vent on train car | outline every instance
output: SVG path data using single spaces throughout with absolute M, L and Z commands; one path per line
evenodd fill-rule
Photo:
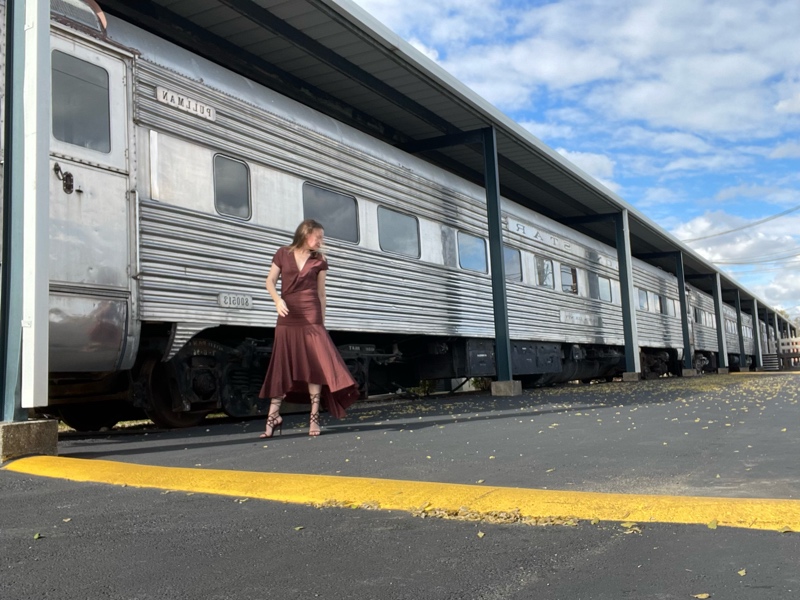
M 106 17 L 99 5 L 93 0 L 51 0 L 50 6 L 51 12 L 95 30 L 99 32 L 104 33 L 107 26 Z

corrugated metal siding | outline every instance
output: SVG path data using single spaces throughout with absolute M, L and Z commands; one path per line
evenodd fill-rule
M 680 315 L 672 316 L 637 309 L 635 313 L 640 346 L 647 347 L 658 347 L 683 348 L 682 328 Z M 678 299 L 677 280 L 665 273 L 655 272 L 634 263 L 633 272 L 634 285 L 641 289 L 655 293 L 666 298 Z M 634 295 L 634 305 L 637 306 L 637 299 Z
M 712 327 L 705 326 L 701 323 L 695 322 L 693 324 L 694 345 L 696 350 L 719 352 L 719 346 L 717 336 L 717 330 Z M 715 315 L 715 310 L 713 297 L 700 291 L 695 288 L 690 288 L 690 298 L 689 302 L 692 307 L 698 307 Z M 694 316 L 694 311 L 692 311 L 692 319 Z
M 482 235 L 485 227 L 485 204 L 453 190 L 261 110 L 248 103 L 182 77 L 151 62 L 141 60 L 137 63 L 135 114 L 137 124 L 179 134 L 216 149 L 255 160 L 312 181 L 338 182 L 342 187 L 428 219 Z M 273 326 L 275 315 L 263 285 L 271 254 L 288 240 L 283 232 L 143 200 L 141 213 L 142 313 L 144 320 L 205 322 L 217 324 Z M 494 337 L 489 275 L 415 262 L 330 241 L 333 270 L 330 279 L 330 328 L 337 329 Z M 511 282 L 508 292 L 511 334 L 513 338 L 594 343 L 622 343 L 621 310 L 618 306 Z M 217 107 L 217 122 L 209 123 L 155 101 L 155 86 L 163 85 Z M 561 310 L 600 316 L 604 335 L 588 335 L 586 326 L 561 322 Z M 217 295 L 222 292 L 252 295 L 257 304 L 252 311 L 234 311 L 217 306 Z M 617 272 L 554 249 L 549 253 L 573 265 L 598 270 L 614 278 Z M 516 238 L 517 246 L 538 252 L 527 240 Z M 364 264 L 369 264 L 370 279 L 365 279 Z M 426 299 L 424 314 L 420 314 L 420 299 Z

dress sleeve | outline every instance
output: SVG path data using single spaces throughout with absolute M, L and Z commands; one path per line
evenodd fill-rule
M 328 262 L 325 258 L 321 258 L 320 260 L 319 271 L 324 271 L 328 270 L 329 266 L 328 267 Z
M 274 255 L 272 259 L 272 264 L 278 267 L 282 272 L 283 268 L 284 248 L 279 248 Z

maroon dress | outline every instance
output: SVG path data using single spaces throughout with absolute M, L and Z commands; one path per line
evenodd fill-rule
M 359 393 L 357 385 L 324 326 L 321 305 L 318 294 L 318 273 L 328 269 L 327 261 L 313 253 L 299 272 L 293 251 L 285 247 L 279 249 L 273 257 L 273 263 L 281 269 L 281 296 L 289 310 L 288 316 L 278 316 L 271 359 L 259 397 L 263 399 L 277 398 L 285 395 L 288 402 L 310 402 L 308 383 L 321 384 L 322 388 L 321 400 L 324 407 L 336 418 L 344 417 L 346 408 L 358 399 Z

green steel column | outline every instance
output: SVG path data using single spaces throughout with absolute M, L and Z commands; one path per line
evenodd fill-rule
M 0 391 L 3 395 L 3 409 L 2 420 L 7 421 L 22 421 L 27 419 L 27 414 L 21 407 L 21 388 L 22 292 L 22 285 L 23 179 L 23 117 L 24 48 L 25 0 L 8 0 L 5 5 L 6 15 L 5 113 L 4 134 L 5 145 L 3 149 L 4 168 L 2 222 L 2 273 L 0 284 Z
M 618 259 L 625 345 L 625 352 L 626 372 L 633 373 L 641 373 L 640 351 L 638 341 L 638 333 L 635 310 L 631 248 L 629 231 L 628 212 L 626 208 L 614 215 L 616 245 Z
M 727 342 L 725 334 L 723 306 L 721 294 L 721 284 L 720 275 L 717 271 L 712 277 L 712 287 L 716 321 L 717 327 L 718 355 L 718 368 L 728 368 Z
M 693 369 L 693 352 L 689 328 L 688 313 L 688 299 L 686 293 L 686 289 L 685 274 L 682 253 L 677 251 L 675 255 L 676 263 L 676 276 L 678 280 L 678 284 L 679 298 L 681 310 L 681 317 L 684 351 L 684 369 Z
M 761 335 L 759 311 L 758 301 L 754 298 L 752 302 L 752 314 L 754 322 L 754 331 L 755 357 L 755 365 L 756 369 L 763 369 L 763 361 L 761 341 Z
M 737 318 L 737 329 L 739 344 L 740 366 L 740 370 L 744 370 L 746 367 L 746 353 L 743 332 L 741 297 L 740 291 L 737 287 L 735 291 L 735 306 Z
M 489 243 L 496 347 L 495 352 L 497 381 L 512 381 L 511 353 L 504 267 L 503 238 L 498 165 L 496 147 L 496 135 L 493 126 L 483 129 L 484 165 Z

